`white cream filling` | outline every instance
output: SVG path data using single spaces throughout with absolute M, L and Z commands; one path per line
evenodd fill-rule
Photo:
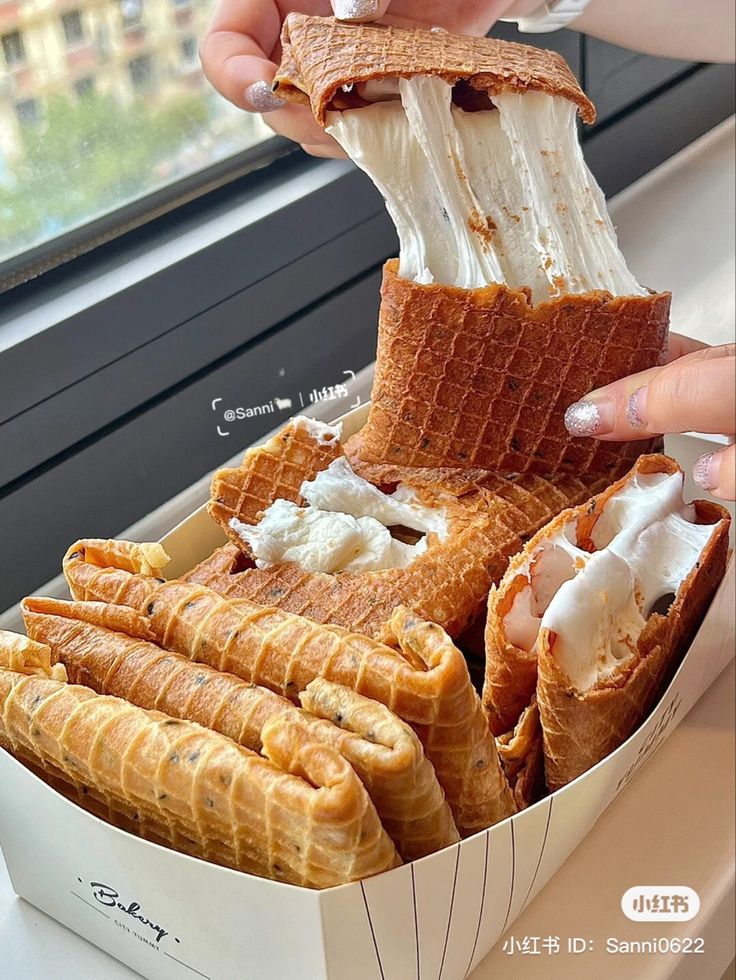
M 567 100 L 539 93 L 508 93 L 492 97 L 497 109 L 468 113 L 451 105 L 451 85 L 430 75 L 362 88 L 363 97 L 382 100 L 369 106 L 328 115 L 328 130 L 374 182 L 384 197 L 400 238 L 400 276 L 422 283 L 436 282 L 470 288 L 496 283 L 530 287 L 535 303 L 563 294 L 605 289 L 616 295 L 646 294 L 626 267 L 601 191 L 585 163 L 576 130 L 576 107 Z M 398 87 L 400 99 L 390 99 Z
M 394 494 L 388 495 L 356 475 L 345 457 L 339 457 L 312 480 L 303 482 L 299 492 L 310 505 L 305 508 L 279 498 L 268 508 L 257 525 L 249 525 L 232 518 L 229 525 L 248 546 L 259 569 L 293 561 L 306 571 L 334 573 L 339 572 L 359 572 L 406 567 L 427 550 L 427 533 L 436 533 L 443 541 L 449 532 L 445 509 L 428 507 L 417 502 L 413 492 L 405 486 L 399 486 Z M 393 538 L 388 527 L 400 525 L 425 535 L 413 545 Z
M 347 514 L 355 518 L 370 517 L 387 527 L 399 525 L 424 533 L 434 532 L 444 541 L 447 535 L 447 521 L 444 509 L 424 506 L 418 503 L 412 491 L 401 484 L 392 495 L 385 494 L 376 487 L 354 473 L 347 458 L 343 456 L 337 458 L 325 469 L 317 473 L 313 481 L 305 481 L 300 488 L 301 495 L 314 507 L 322 510 Z
M 528 578 L 529 584 L 518 593 L 504 623 L 508 640 L 525 650 L 534 651 L 541 626 L 555 633 L 554 656 L 578 690 L 586 690 L 603 680 L 636 653 L 638 639 L 655 602 L 666 595 L 677 594 L 714 532 L 714 525 L 696 525 L 694 508 L 682 502 L 682 474 L 637 475 L 609 499 L 590 536 L 597 550 L 591 554 L 575 545 L 575 524 L 571 523 L 543 542 L 517 574 Z
M 296 430 L 302 430 L 306 432 L 316 441 L 324 445 L 333 445 L 340 441 L 342 430 L 342 421 L 333 425 L 311 418 L 305 416 L 297 415 L 291 420 L 292 427 Z

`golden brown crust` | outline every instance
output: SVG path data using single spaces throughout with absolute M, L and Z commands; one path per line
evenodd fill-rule
M 513 603 L 518 588 L 526 584 L 526 579 L 507 579 L 508 571 L 502 587 L 492 588 L 489 594 L 488 609 L 485 630 L 485 675 L 482 698 L 487 713 L 490 730 L 498 736 L 513 729 L 520 715 L 534 694 L 537 680 L 537 660 L 536 655 L 516 647 L 507 640 L 502 624 L 505 616 Z M 519 556 L 515 556 L 511 563 L 519 562 Z M 526 550 L 520 553 L 526 555 Z
M 338 625 L 376 637 L 396 606 L 405 604 L 420 616 L 439 624 L 456 637 L 482 612 L 490 586 L 503 574 L 509 557 L 520 549 L 525 539 L 562 508 L 584 500 L 608 481 L 583 480 L 567 475 L 551 483 L 531 474 L 507 480 L 489 472 L 445 477 L 445 472 L 390 467 L 391 482 L 402 482 L 414 490 L 423 503 L 445 507 L 450 532 L 446 541 L 430 540 L 428 549 L 406 568 L 362 573 L 329 574 L 303 571 L 297 564 L 289 563 L 262 569 L 255 567 L 242 540 L 228 525 L 233 516 L 245 523 L 256 523 L 262 511 L 281 495 L 298 501 L 300 483 L 328 465 L 343 450 L 337 442 L 328 451 L 301 431 L 297 442 L 289 425 L 266 446 L 250 451 L 241 467 L 219 472 L 213 481 L 210 512 L 235 543 L 220 549 L 184 576 L 184 580 L 205 585 L 229 597 L 246 598 L 263 605 L 273 605 L 321 623 Z M 371 481 L 373 469 L 357 461 L 356 472 Z
M 88 688 L 0 667 L 0 744 L 23 759 L 41 766 L 47 763 L 69 782 L 88 786 L 115 811 L 134 810 L 159 841 L 174 847 L 186 839 L 189 853 L 243 871 L 314 888 L 328 887 L 385 871 L 401 863 L 393 845 L 385 833 L 363 787 L 348 763 L 327 745 L 303 744 L 285 722 L 277 720 L 263 731 L 264 758 L 203 727 L 153 711 L 146 711 L 121 699 L 99 695 Z
M 595 110 L 562 57 L 557 53 L 525 45 L 483 37 L 453 35 L 448 33 L 373 24 L 351 24 L 327 18 L 291 13 L 286 19 L 282 33 L 282 61 L 274 80 L 280 97 L 301 104 L 310 104 L 316 119 L 324 126 L 327 110 L 351 108 L 363 103 L 351 93 L 343 93 L 343 87 L 376 79 L 433 75 L 441 77 L 452 84 L 465 80 L 473 90 L 489 94 L 535 91 L 565 98 L 575 103 L 585 123 L 595 122 Z
M 453 467 L 536 473 L 547 476 L 564 469 L 578 473 L 599 472 L 613 478 L 628 469 L 640 454 L 659 449 L 659 440 L 614 443 L 571 437 L 564 426 L 564 409 L 593 389 L 663 362 L 668 332 L 670 294 L 618 297 L 602 292 L 562 297 L 533 307 L 527 293 L 496 284 L 469 291 L 446 285 L 422 285 L 399 277 L 396 259 L 384 266 L 376 371 L 369 419 L 362 432 L 359 453 L 366 462 L 422 467 Z
M 541 725 L 535 696 L 521 714 L 514 728 L 496 739 L 500 759 L 505 773 L 514 794 L 514 799 L 519 810 L 526 808 L 538 799 L 544 790 L 544 774 Z
M 391 647 L 375 639 L 331 625 L 318 625 L 308 619 L 243 599 L 230 601 L 206 587 L 179 580 L 164 582 L 152 579 L 152 592 L 141 585 L 142 576 L 112 567 L 102 568 L 87 564 L 78 556 L 65 564 L 64 572 L 75 597 L 120 603 L 145 601 L 145 612 L 158 643 L 168 649 L 274 691 L 296 702 L 300 693 L 317 677 L 334 682 L 384 704 L 415 730 L 444 790 L 460 834 L 473 833 L 508 815 L 508 795 L 499 788 L 497 752 L 464 658 L 439 626 L 424 623 L 407 609 L 395 609 L 391 617 Z M 84 541 L 78 553 L 88 553 Z M 99 549 L 89 549 L 98 558 Z
M 66 668 L 71 683 L 82 684 L 99 693 L 122 698 L 145 709 L 158 710 L 176 718 L 192 721 L 218 732 L 253 751 L 261 753 L 263 729 L 278 719 L 288 720 L 295 737 L 305 743 L 318 742 L 330 745 L 350 762 L 366 788 L 386 829 L 404 860 L 413 860 L 460 840 L 445 797 L 415 733 L 384 706 L 339 685 L 316 678 L 299 697 L 307 712 L 270 690 L 164 650 L 147 640 L 155 636 L 145 617 L 130 608 L 97 602 L 71 602 L 42 598 L 26 598 L 21 605 L 28 636 L 43 641 Z

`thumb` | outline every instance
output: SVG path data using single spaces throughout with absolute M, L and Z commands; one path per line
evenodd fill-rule
M 330 0 L 336 19 L 354 22 L 373 21 L 384 16 L 389 6 L 390 0 Z

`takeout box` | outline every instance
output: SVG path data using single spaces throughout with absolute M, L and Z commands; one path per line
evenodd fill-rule
M 66 800 L 5 752 L 0 751 L 0 842 L 16 893 L 146 977 L 165 980 L 257 978 L 261 980 L 344 980 L 407 980 L 424 977 L 452 980 L 464 978 L 482 959 L 577 846 L 611 802 L 644 765 L 734 655 L 734 564 L 733 559 L 711 606 L 679 669 L 650 717 L 618 750 L 568 786 L 499 824 L 438 853 L 370 879 L 320 892 L 270 881 L 203 862 L 130 835 L 107 824 Z M 175 577 L 208 555 L 225 537 L 202 507 L 161 540 L 173 560 L 166 573 Z M 367 413 L 365 405 L 344 417 L 345 438 L 362 427 Z M 694 447 L 682 436 L 682 455 L 691 455 Z

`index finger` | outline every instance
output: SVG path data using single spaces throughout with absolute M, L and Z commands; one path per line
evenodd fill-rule
M 622 379 L 590 393 L 583 400 L 569 407 L 566 414 L 566 426 L 572 435 L 593 436 L 606 440 L 617 441 L 646 438 L 650 434 L 696 431 L 732 434 L 734 425 L 734 396 L 736 368 L 733 345 L 698 349 L 666 364 Z

